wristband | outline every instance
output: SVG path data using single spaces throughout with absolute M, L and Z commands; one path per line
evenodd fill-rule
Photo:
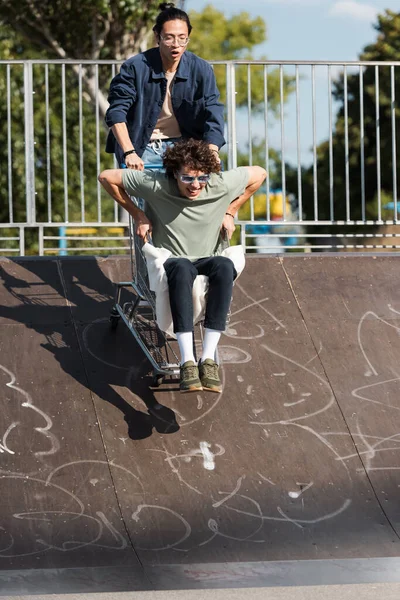
M 224 214 L 231 216 L 234 220 L 235 216 L 228 212 L 227 212 Z
M 132 150 L 129 150 L 123 153 L 124 158 L 128 157 L 127 156 L 136 152 L 135 149 L 130 149 Z

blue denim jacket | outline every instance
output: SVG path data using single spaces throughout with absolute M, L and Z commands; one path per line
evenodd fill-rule
M 167 81 L 164 74 L 159 48 L 154 48 L 128 59 L 121 67 L 120 73 L 115 76 L 111 82 L 108 99 L 110 104 L 105 117 L 106 124 L 110 127 L 117 123 L 126 122 L 130 137 L 138 155 L 142 155 L 149 141 L 158 119 L 165 98 Z M 185 51 L 180 60 L 171 94 L 172 107 L 183 137 L 201 139 L 221 147 L 225 142 L 224 137 L 223 104 L 219 102 L 219 93 L 212 68 L 208 63 L 191 52 Z M 115 153 L 116 139 L 110 130 L 107 141 L 106 152 Z

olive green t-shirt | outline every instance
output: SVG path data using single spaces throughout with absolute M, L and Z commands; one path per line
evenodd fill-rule
M 173 256 L 182 256 L 194 260 L 215 254 L 218 243 L 220 230 L 225 213 L 230 203 L 243 193 L 248 183 L 248 169 L 244 166 L 224 172 L 212 174 L 210 180 L 196 199 L 191 200 L 181 195 L 175 178 L 167 178 L 164 173 L 151 171 L 137 171 L 129 169 L 123 171 L 122 178 L 123 187 L 129 195 L 143 198 L 146 202 L 146 214 L 152 223 L 153 228 L 152 235 L 154 245 L 171 251 Z

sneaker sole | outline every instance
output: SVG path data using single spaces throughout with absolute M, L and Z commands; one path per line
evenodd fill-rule
M 184 389 L 180 389 L 180 393 L 188 393 L 199 392 L 204 391 L 202 390 L 206 388 L 200 387 L 189 387 L 191 388 Z
M 217 388 L 207 387 L 203 386 L 203 390 L 206 391 L 208 391 L 216 393 L 221 393 L 222 391 L 222 386 L 221 388 Z

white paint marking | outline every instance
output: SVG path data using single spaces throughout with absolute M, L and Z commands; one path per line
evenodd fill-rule
M 159 547 L 153 548 L 152 547 L 146 548 L 139 546 L 136 548 L 143 550 L 159 551 L 166 550 L 170 549 L 184 542 L 191 534 L 191 528 L 189 524 L 183 517 L 173 510 L 163 506 L 146 504 L 142 504 L 137 507 L 136 511 L 132 515 L 132 519 L 138 523 L 140 519 L 139 515 L 143 509 L 153 509 L 158 510 L 165 511 L 175 516 L 183 525 L 185 529 L 185 533 L 179 540 L 174 543 Z
M 288 492 L 289 497 L 296 499 L 300 496 L 300 492 L 295 492 L 289 491 L 291 492 Z
M 291 407 L 302 403 L 305 402 L 305 399 L 301 399 L 299 400 L 294 402 L 288 403 L 284 403 L 284 407 Z
M 300 488 L 300 491 L 292 491 L 287 494 L 292 498 L 299 498 L 306 491 L 311 487 L 313 486 L 313 482 L 308 483 L 308 484 L 296 482 L 296 486 L 297 484 Z
M 209 450 L 210 446 L 210 444 L 206 442 L 200 442 L 200 449 L 203 455 L 204 462 L 203 463 L 205 469 L 208 470 L 214 470 L 215 468 L 214 454 Z
M 233 491 L 229 494 L 223 499 L 219 501 L 212 504 L 213 508 L 217 508 L 223 504 L 225 502 L 234 496 L 239 490 L 241 486 L 242 481 L 247 476 L 243 475 L 237 480 L 237 483 Z M 217 492 L 220 494 L 228 494 L 225 492 Z
M 265 481 L 274 486 L 276 485 L 273 481 L 261 474 L 262 473 L 257 472 L 258 475 Z

